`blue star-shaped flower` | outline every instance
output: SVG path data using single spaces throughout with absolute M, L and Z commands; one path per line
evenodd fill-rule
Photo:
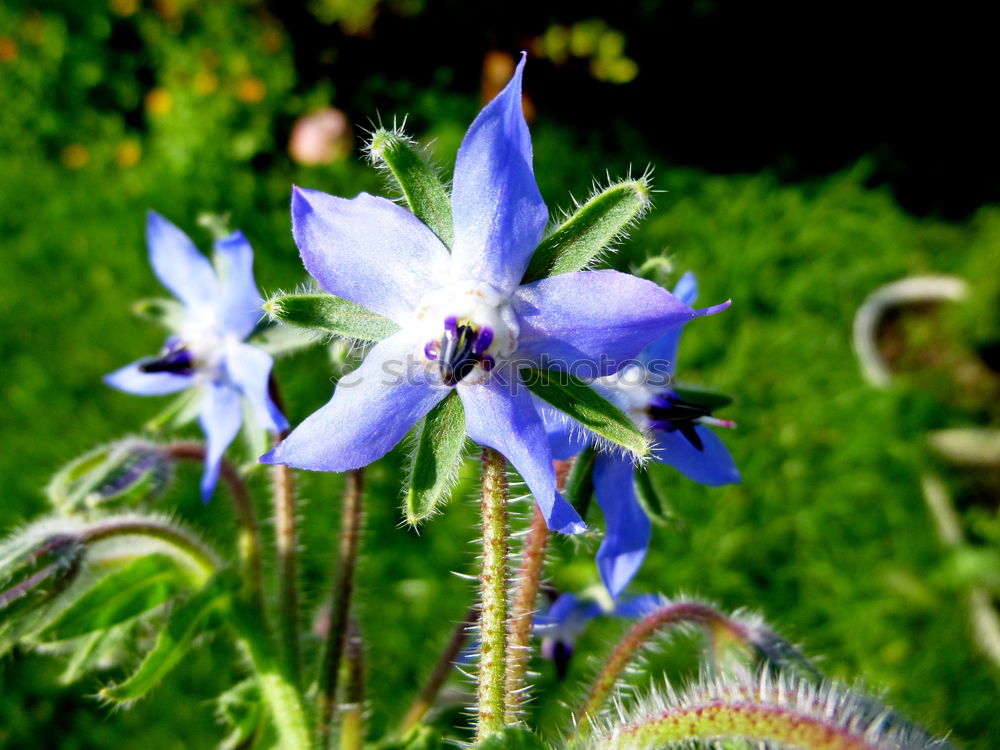
M 262 300 L 252 275 L 253 251 L 243 233 L 236 231 L 213 246 L 221 269 L 218 275 L 211 262 L 198 251 L 186 234 L 157 213 L 149 211 L 146 231 L 150 260 L 157 278 L 182 302 L 184 314 L 160 354 L 137 361 L 104 377 L 105 383 L 126 392 L 150 396 L 168 394 L 194 387 L 203 389 L 199 419 L 206 436 L 206 460 L 200 490 L 205 501 L 211 496 L 217 481 L 222 455 L 239 431 L 243 415 L 241 397 L 248 401 L 260 425 L 274 432 L 284 432 L 289 425 L 269 396 L 268 385 L 273 361 L 269 354 L 244 342 L 261 317 Z
M 732 423 L 714 419 L 708 408 L 683 400 L 672 386 L 681 328 L 676 328 L 654 341 L 640 353 L 635 363 L 610 376 L 598 379 L 593 386 L 629 415 L 641 429 L 651 432 L 653 440 L 652 459 L 672 466 L 689 478 L 709 486 L 720 486 L 740 482 L 740 475 L 728 450 L 707 425 L 731 427 Z M 593 470 L 594 494 L 605 518 L 606 532 L 597 556 L 598 568 L 611 597 L 617 597 L 632 579 L 644 560 L 650 542 L 651 524 L 637 497 L 633 477 L 636 467 L 629 458 L 611 452 L 598 452 Z M 585 431 L 551 408 L 542 407 L 542 413 L 548 427 L 553 457 L 564 460 L 579 453 L 590 441 Z M 693 304 L 697 295 L 697 282 L 689 271 L 678 281 L 673 294 L 686 304 Z M 713 314 L 727 307 L 729 303 L 698 311 Z
M 306 268 L 326 290 L 394 321 L 401 330 L 374 346 L 353 376 L 339 383 L 330 402 L 308 418 L 261 461 L 312 470 L 343 471 L 363 466 L 387 454 L 414 424 L 455 388 L 463 403 L 470 438 L 499 451 L 514 465 L 541 507 L 551 529 L 578 533 L 585 527 L 575 510 L 557 492 L 546 431 L 516 367 L 552 367 L 551 362 L 592 361 L 607 376 L 664 330 L 675 328 L 699 314 L 651 282 L 609 270 L 561 274 L 522 286 L 521 279 L 547 224 L 548 213 L 533 176 L 531 142 L 521 107 L 522 60 L 508 86 L 475 118 L 458 151 L 451 196 L 455 239 L 451 250 L 411 212 L 388 200 L 363 193 L 351 200 L 295 188 L 292 205 L 294 235 Z

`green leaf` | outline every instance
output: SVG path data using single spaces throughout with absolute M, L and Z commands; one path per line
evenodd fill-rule
M 550 746 L 528 729 L 521 727 L 508 727 L 488 737 L 476 746 L 476 750 L 549 750 Z
M 374 163 L 385 165 L 396 180 L 413 214 L 427 225 L 450 248 L 453 242 L 453 226 L 451 200 L 435 170 L 431 167 L 422 151 L 414 142 L 399 131 L 380 128 L 373 134 L 369 147 L 369 152 Z
M 184 306 L 176 300 L 165 298 L 150 298 L 137 301 L 133 303 L 132 310 L 135 315 L 140 318 L 158 325 L 170 331 L 179 331 L 184 325 L 187 315 Z
M 220 695 L 216 700 L 215 717 L 228 731 L 228 735 L 218 744 L 218 750 L 236 750 L 253 746 L 254 738 L 260 734 L 264 717 L 259 685 L 257 679 L 249 678 L 239 683 Z M 273 746 L 273 737 L 269 746 Z
M 669 506 L 660 496 L 652 481 L 649 470 L 643 469 L 635 472 L 634 476 L 636 495 L 641 506 L 650 520 L 659 525 L 671 525 L 674 516 Z
M 252 345 L 263 350 L 275 358 L 284 357 L 325 341 L 326 336 L 316 331 L 291 325 L 283 325 L 270 323 L 251 335 L 247 342 Z
M 562 273 L 577 271 L 586 267 L 604 250 L 614 243 L 650 206 L 650 185 L 644 177 L 636 180 L 628 180 L 612 185 L 590 199 L 559 227 L 542 241 L 536 249 L 522 280 L 522 284 Z
M 207 585 L 178 607 L 170 616 L 157 638 L 156 642 L 133 674 L 122 683 L 109 685 L 99 691 L 99 697 L 114 702 L 129 702 L 141 698 L 178 664 L 191 647 L 194 640 L 208 622 L 211 615 L 225 608 L 230 602 L 237 582 L 232 575 L 222 574 L 213 577 Z
M 648 441 L 630 418 L 594 390 L 585 381 L 566 373 L 525 368 L 520 371 L 523 381 L 533 393 L 598 435 L 641 458 L 649 454 Z
M 691 385 L 675 385 L 671 387 L 682 400 L 696 405 L 705 407 L 713 411 L 723 408 L 733 403 L 733 397 L 720 391 L 699 386 Z
M 596 451 L 593 446 L 588 446 L 575 458 L 571 469 L 565 480 L 563 493 L 566 499 L 574 508 L 584 521 L 594 492 L 593 479 L 593 473 Z
M 464 408 L 458 394 L 453 391 L 434 408 L 414 427 L 415 443 L 406 491 L 406 519 L 409 524 L 416 525 L 431 515 L 449 499 L 451 489 L 462 463 L 465 444 L 466 426 Z
M 44 641 L 59 641 L 78 637 L 92 632 L 106 629 L 133 618 L 162 604 L 192 584 L 190 576 L 171 556 L 155 554 L 134 560 L 126 566 L 102 577 L 43 629 L 38 638 Z
M 280 295 L 273 297 L 265 303 L 264 310 L 274 318 L 282 322 L 305 328 L 324 331 L 338 336 L 370 342 L 380 341 L 397 332 L 399 328 L 395 323 L 352 302 L 329 294 L 328 293 Z

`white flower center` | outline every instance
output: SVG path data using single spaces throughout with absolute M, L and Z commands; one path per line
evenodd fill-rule
M 626 413 L 641 430 L 645 431 L 649 426 L 648 408 L 654 396 L 664 389 L 663 377 L 652 375 L 640 364 L 633 364 L 612 375 L 597 378 L 595 384 L 616 406 Z
M 415 338 L 419 347 L 418 355 L 431 367 L 437 369 L 446 385 L 455 385 L 460 381 L 466 384 L 481 382 L 499 359 L 508 357 L 516 351 L 520 327 L 508 299 L 490 285 L 467 280 L 450 284 L 423 296 L 414 313 Z

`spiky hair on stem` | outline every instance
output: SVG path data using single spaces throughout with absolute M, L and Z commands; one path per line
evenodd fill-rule
M 703 676 L 694 686 L 678 693 L 667 684 L 650 692 L 628 713 L 618 704 L 618 717 L 600 719 L 594 732 L 579 746 L 580 750 L 615 748 L 622 750 L 647 750 L 691 746 L 697 743 L 743 740 L 768 747 L 794 748 L 802 750 L 946 750 L 952 747 L 945 739 L 937 739 L 861 691 L 830 682 L 819 683 L 762 669 L 757 674 L 729 675 L 722 677 Z
M 784 639 L 768 626 L 760 615 L 741 610 L 726 614 L 712 604 L 686 597 L 671 600 L 663 597 L 658 605 L 650 606 L 643 618 L 633 625 L 613 650 L 597 674 L 593 684 L 576 717 L 579 726 L 584 727 L 598 715 L 610 696 L 615 695 L 619 700 L 631 689 L 625 675 L 644 671 L 645 656 L 649 651 L 662 647 L 679 633 L 705 633 L 710 639 L 714 659 L 719 660 L 721 651 L 729 644 L 737 645 L 748 651 L 747 656 L 761 658 L 773 667 L 819 679 L 820 674 L 795 646 Z M 709 664 L 714 672 L 728 672 Z M 749 668 L 739 670 L 746 673 Z

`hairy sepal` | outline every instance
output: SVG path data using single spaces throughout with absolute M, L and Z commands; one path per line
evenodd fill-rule
M 637 460 L 649 455 L 649 442 L 629 417 L 590 387 L 585 381 L 567 373 L 533 369 L 521 369 L 522 380 L 533 393 L 547 402 L 602 438 L 623 449 Z
M 295 326 L 319 331 L 345 338 L 366 342 L 378 342 L 397 332 L 399 328 L 395 323 L 352 302 L 329 294 L 298 294 L 278 295 L 265 302 L 264 310 L 275 320 Z
M 464 457 L 466 442 L 466 427 L 464 407 L 457 393 L 452 392 L 415 425 L 413 432 L 413 448 L 407 484 L 405 490 L 405 512 L 407 523 L 416 525 L 435 513 L 447 502 Z
M 436 171 L 430 164 L 422 150 L 399 129 L 378 128 L 373 134 L 368 146 L 368 152 L 373 163 L 387 169 L 398 185 L 411 212 L 431 229 L 448 248 L 453 244 L 453 225 L 451 199 Z
M 650 185 L 646 177 L 618 182 L 597 193 L 537 246 L 521 283 L 527 283 L 558 274 L 578 271 L 587 267 L 601 254 L 625 234 L 628 227 L 641 217 L 650 206 Z

